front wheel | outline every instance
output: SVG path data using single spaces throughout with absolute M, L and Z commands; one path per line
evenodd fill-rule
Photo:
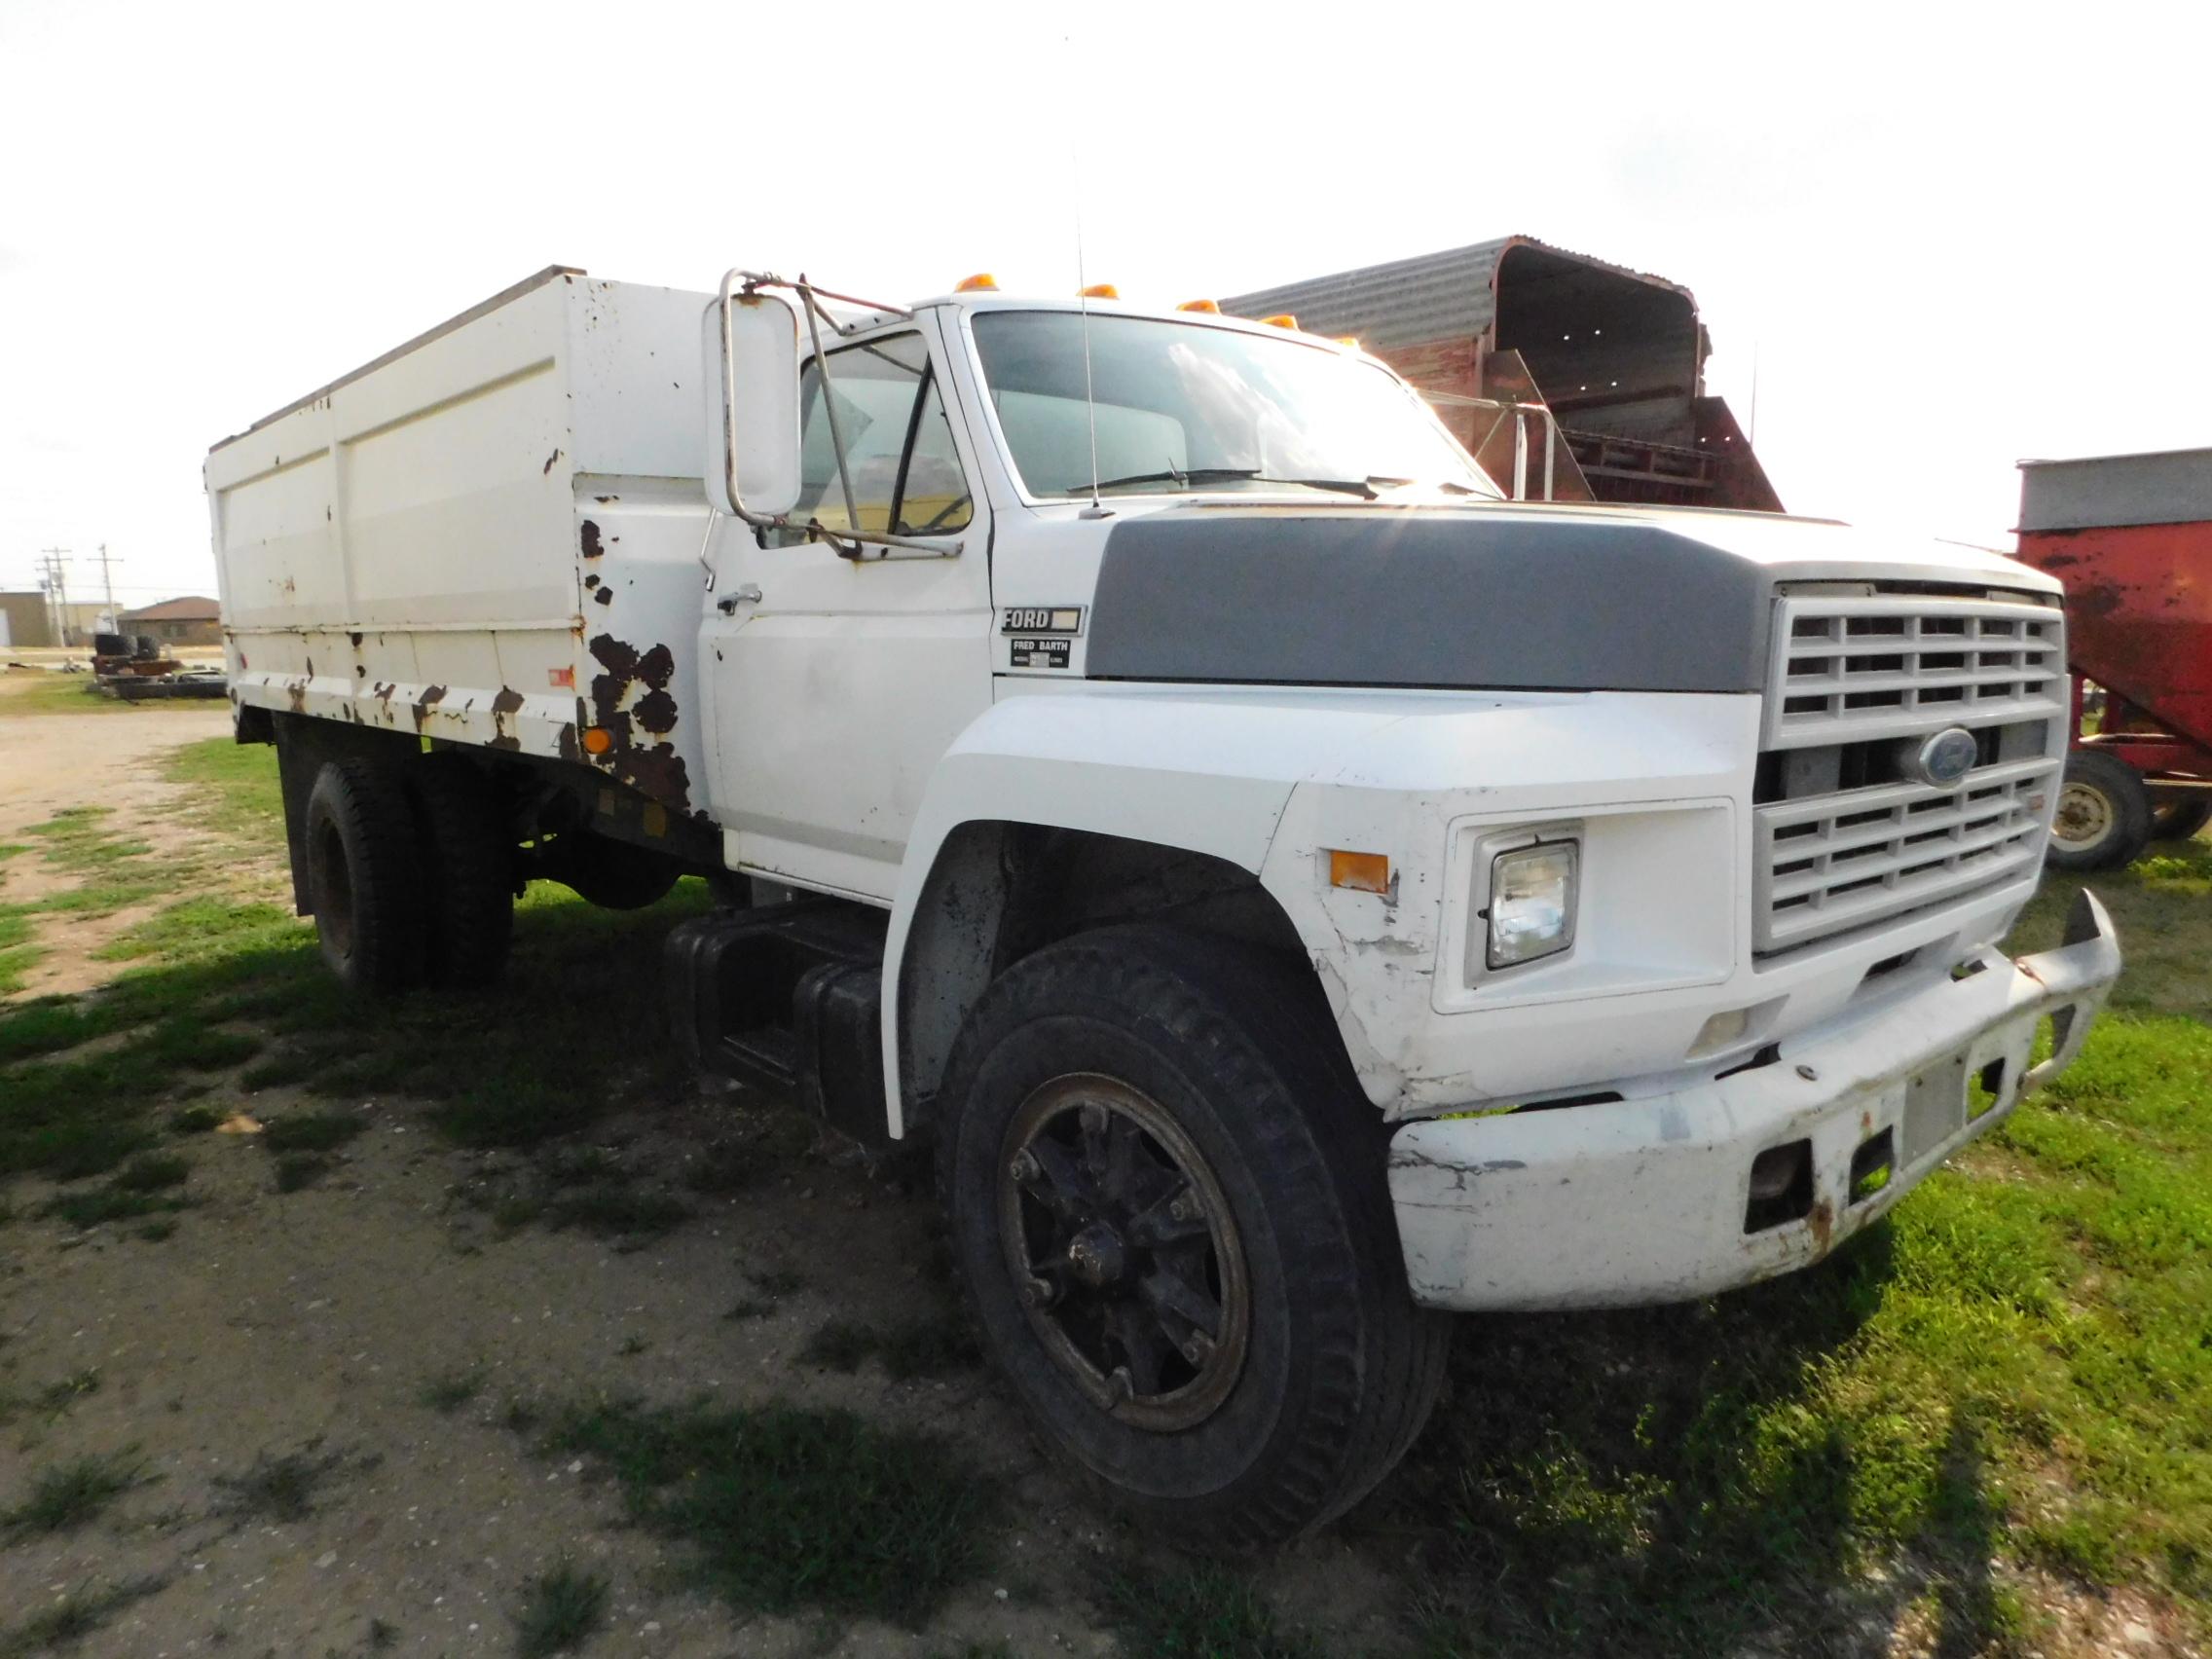
M 2142 777 L 2118 757 L 2092 749 L 2078 749 L 2069 754 L 2051 830 L 2048 864 L 2063 870 L 2082 871 L 2120 868 L 2141 855 L 2152 835 L 2152 809 Z
M 939 1163 L 956 1262 L 986 1342 L 1047 1443 L 1153 1526 L 1207 1550 L 1259 1548 L 1319 1526 L 1361 1497 L 1403 1454 L 1433 1405 L 1446 1356 L 1450 1322 L 1412 1304 L 1386 1188 L 1384 1128 L 1353 1085 L 1316 987 L 1261 951 L 1149 926 L 1110 930 L 1058 942 L 1019 962 L 991 986 L 963 1030 L 946 1087 Z

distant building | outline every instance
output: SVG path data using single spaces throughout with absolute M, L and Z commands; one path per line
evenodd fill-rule
M 202 596 L 185 596 L 121 613 L 120 631 L 129 636 L 150 635 L 165 645 L 219 645 L 222 642 L 219 606 L 217 600 Z
M 0 647 L 15 649 L 50 647 L 59 645 L 88 649 L 94 633 L 111 628 L 106 607 L 93 602 L 73 602 L 67 605 L 62 619 L 67 638 L 57 641 L 55 637 L 56 608 L 52 598 L 42 590 L 0 591 Z

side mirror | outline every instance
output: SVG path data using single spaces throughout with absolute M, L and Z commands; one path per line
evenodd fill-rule
M 742 275 L 732 271 L 703 317 L 702 340 L 706 415 L 705 489 L 709 503 L 727 515 L 756 523 L 791 512 L 800 496 L 800 318 L 794 308 L 778 293 L 735 291 L 732 282 Z

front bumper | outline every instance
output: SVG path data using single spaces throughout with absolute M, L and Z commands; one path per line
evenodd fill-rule
M 1971 959 L 1966 976 L 1937 981 L 1900 1003 L 1785 1041 L 1778 1061 L 1671 1092 L 1625 1101 L 1421 1121 L 1401 1127 L 1390 1143 L 1389 1179 L 1411 1287 L 1421 1304 L 1461 1310 L 1624 1307 L 1691 1300 L 1805 1267 L 1882 1214 L 1954 1151 L 2009 1116 L 2021 1097 L 2072 1062 L 2121 967 L 2119 943 L 2104 906 L 2086 891 L 2077 900 L 2059 948 L 2012 961 L 1991 946 Z M 1752 1164 L 1762 1152 L 1807 1142 L 1803 1178 L 1752 1213 Z M 2038 1024 L 2052 1021 L 2051 1054 L 2030 1067 Z M 1887 1144 L 1887 1184 L 1859 1179 L 1877 1163 Z M 1987 1105 L 1969 1116 L 1975 1081 L 1989 1084 Z

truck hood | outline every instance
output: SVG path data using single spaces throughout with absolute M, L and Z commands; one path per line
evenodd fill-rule
M 1850 581 L 2057 594 L 2057 582 L 1999 554 L 1936 542 L 1911 545 L 1837 524 L 1753 514 L 1499 504 L 1325 507 L 1230 502 L 1186 505 L 1117 521 L 1104 545 L 1090 624 L 1087 671 L 1093 680 L 1484 689 L 1758 692 L 1769 680 L 1773 601 L 1786 583 Z

